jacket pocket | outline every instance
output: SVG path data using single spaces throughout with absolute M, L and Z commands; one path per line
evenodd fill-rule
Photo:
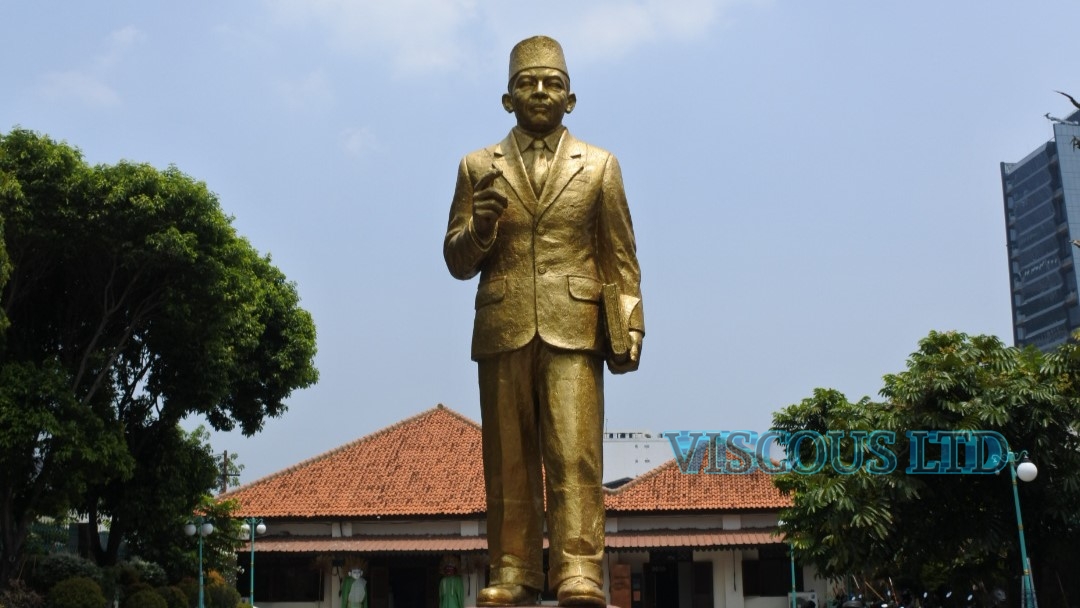
M 600 282 L 588 277 L 568 276 L 568 289 L 570 296 L 574 299 L 582 301 L 599 302 L 602 285 Z
M 501 278 L 497 278 L 488 281 L 479 285 L 476 294 L 474 309 L 478 309 L 496 302 L 503 300 L 505 296 L 505 279 Z

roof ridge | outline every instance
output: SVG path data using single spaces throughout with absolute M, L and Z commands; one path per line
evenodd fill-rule
M 349 442 L 303 460 L 286 468 L 254 480 L 216 496 L 214 500 L 221 500 L 231 498 L 235 495 L 254 486 L 293 472 L 363 443 L 397 430 L 404 426 L 415 422 L 427 416 L 433 415 L 441 411 L 471 425 L 481 428 L 479 424 L 441 403 L 437 403 L 434 407 L 429 408 L 409 417 L 360 437 Z
M 482 426 L 481 423 L 477 422 L 455 410 L 439 402 L 433 410 L 443 410 L 448 414 L 481 430 Z

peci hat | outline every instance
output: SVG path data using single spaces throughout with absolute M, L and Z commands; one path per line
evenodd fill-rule
M 556 69 L 560 71 L 569 78 L 562 47 L 556 40 L 546 36 L 535 36 L 521 41 L 514 46 L 510 55 L 508 82 L 512 81 L 517 74 L 525 69 L 541 67 Z

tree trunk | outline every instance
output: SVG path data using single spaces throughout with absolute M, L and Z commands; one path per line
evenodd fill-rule
M 99 566 L 111 566 L 116 564 L 118 560 L 119 549 L 125 535 L 127 527 L 123 521 L 119 520 L 114 517 L 111 523 L 108 538 L 104 552 L 98 562 Z
M 30 521 L 15 521 L 10 508 L 10 503 L 6 503 L 0 518 L 0 588 L 7 588 L 10 581 L 18 572 L 22 550 L 30 529 Z

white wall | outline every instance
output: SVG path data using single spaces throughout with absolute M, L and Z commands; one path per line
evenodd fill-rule
M 745 608 L 790 608 L 790 601 L 787 596 L 773 597 L 767 597 L 756 596 L 745 599 Z

